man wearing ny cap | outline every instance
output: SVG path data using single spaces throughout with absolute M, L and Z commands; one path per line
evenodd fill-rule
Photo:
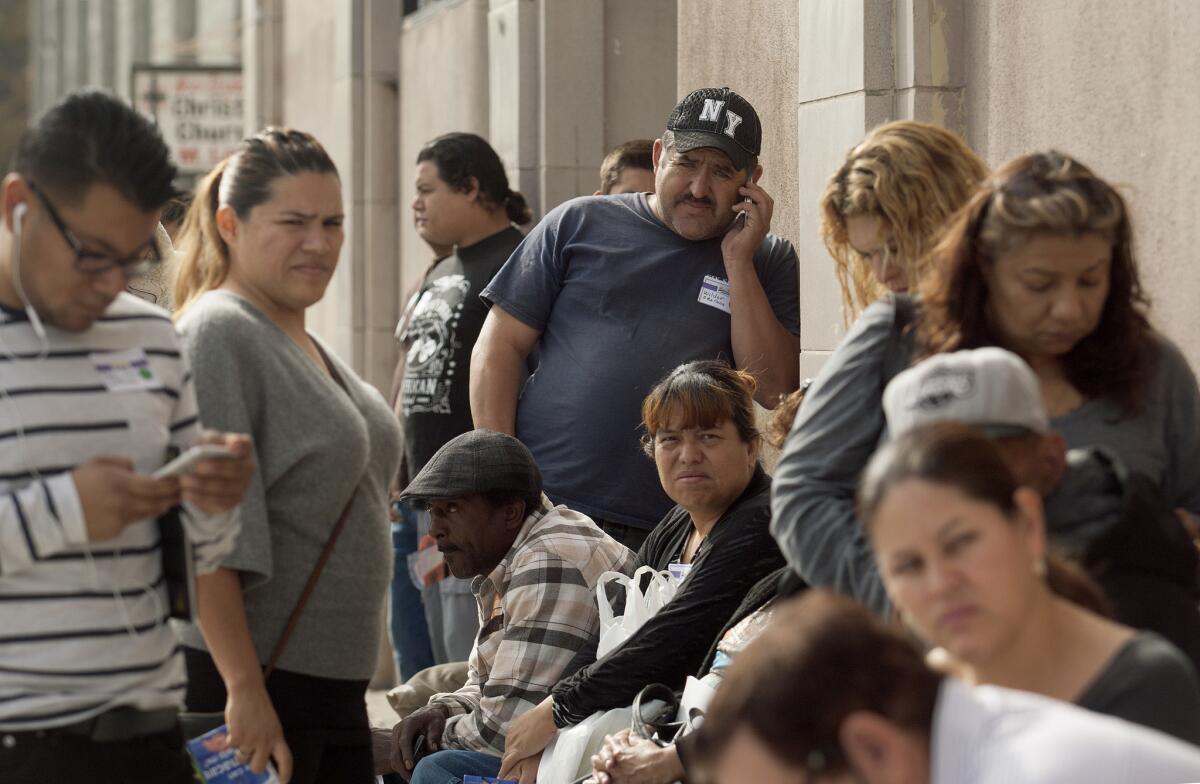
M 1019 483 L 1036 489 L 1044 495 L 1048 533 L 1058 549 L 1079 560 L 1112 601 L 1116 619 L 1133 627 L 1155 631 L 1179 647 L 1200 669 L 1200 613 L 1197 609 L 1197 553 L 1179 519 L 1151 480 L 1126 470 L 1118 455 L 1102 447 L 1066 450 L 1063 437 L 1051 430 L 1035 374 L 1016 354 L 992 347 L 936 355 L 897 375 L 884 391 L 883 404 L 891 438 L 930 422 L 957 421 L 974 426 L 993 439 Z
M 565 674 L 580 650 L 593 646 L 598 635 L 599 618 L 594 593 L 596 583 L 606 571 L 632 572 L 634 554 L 601 531 L 588 517 L 561 506 L 552 506 L 542 493 L 542 477 L 528 450 L 515 437 L 487 430 L 477 430 L 458 436 L 437 451 L 400 497 L 427 508 L 431 517 L 430 531 L 454 576 L 472 578 L 482 625 L 471 652 L 468 683 L 457 691 L 437 695 L 393 728 L 392 768 L 416 784 L 449 784 L 467 774 L 495 776 L 499 771 L 508 722 L 539 703 Z M 436 752 L 414 765 L 414 742 L 423 735 L 426 752 Z M 537 768 L 531 763 L 530 782 Z
M 573 199 L 551 211 L 530 233 L 481 295 L 492 307 L 472 356 L 470 396 L 475 425 L 516 434 L 531 450 L 545 476 L 547 495 L 587 514 L 619 540 L 635 548 L 671 506 L 650 463 L 639 454 L 640 405 L 652 386 L 672 368 L 692 360 L 725 357 L 757 377 L 757 401 L 770 408 L 798 385 L 798 279 L 796 253 L 789 242 L 769 233 L 773 199 L 759 186 L 762 127 L 750 102 L 728 88 L 704 88 L 690 93 L 672 110 L 662 136 L 654 142 L 655 192 Z M 521 390 L 523 359 L 539 343 L 539 367 Z

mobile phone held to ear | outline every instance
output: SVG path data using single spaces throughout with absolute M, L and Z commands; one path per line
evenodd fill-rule
M 157 479 L 180 476 L 189 473 L 195 466 L 198 461 L 213 458 L 231 458 L 235 457 L 234 453 L 222 446 L 211 444 L 204 444 L 191 447 L 185 452 L 171 460 L 153 473 L 152 478 Z

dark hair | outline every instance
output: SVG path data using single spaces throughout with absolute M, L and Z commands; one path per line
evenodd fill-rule
M 118 98 L 105 92 L 92 90 L 71 93 L 54 105 L 20 136 L 11 169 L 63 202 L 77 205 L 92 184 L 104 183 L 112 187 L 123 197 L 145 212 L 157 211 L 173 194 L 172 182 L 177 172 L 160 132 L 154 124 Z
M 177 245 L 184 250 L 176 271 L 173 292 L 176 319 L 200 295 L 221 285 L 228 274 L 230 261 L 228 249 L 217 228 L 216 214 L 219 207 L 229 205 L 242 220 L 255 208 L 271 199 L 273 183 L 280 178 L 306 173 L 338 174 L 336 166 L 318 141 L 311 135 L 298 130 L 270 127 L 242 141 L 237 151 L 216 166 L 197 186 L 192 203 L 187 212 Z
M 922 425 L 904 433 L 880 449 L 871 460 L 862 476 L 858 492 L 858 516 L 870 536 L 873 530 L 876 513 L 890 490 L 898 484 L 915 479 L 954 488 L 974 500 L 994 506 L 1010 519 L 1016 515 L 1015 493 L 1019 485 L 996 444 L 977 430 L 961 423 L 947 421 Z M 1102 591 L 1080 567 L 1053 552 L 1046 554 L 1046 583 L 1051 592 L 1100 615 L 1112 616 L 1112 608 Z
M 678 426 L 684 428 L 707 428 L 727 420 L 733 422 L 743 443 L 752 443 L 759 438 L 754 416 L 753 399 L 756 383 L 753 376 L 743 371 L 736 370 L 721 360 L 701 360 L 687 363 L 676 368 L 657 384 L 643 402 L 642 413 L 644 434 L 642 440 L 643 447 L 647 455 L 653 456 L 654 436 L 678 410 L 684 419 Z
M 523 194 L 509 188 L 508 178 L 500 158 L 487 141 L 475 134 L 455 132 L 442 135 L 427 143 L 418 153 L 416 164 L 429 161 L 436 165 L 440 176 L 452 189 L 462 192 L 470 191 L 475 180 L 484 204 L 503 209 L 510 221 L 519 225 L 529 224 L 533 217 Z
M 918 335 L 923 355 L 1003 344 L 988 316 L 988 273 L 1001 255 L 1014 251 L 1035 236 L 1101 234 L 1111 243 L 1110 287 L 1098 326 L 1061 359 L 1068 381 L 1087 397 L 1111 397 L 1129 414 L 1139 409 L 1153 364 L 1149 338 L 1152 331 L 1145 314 L 1149 302 L 1142 289 L 1132 247 L 1132 233 L 1127 206 L 1118 192 L 1084 165 L 1061 152 L 1051 151 L 1019 157 L 1001 166 L 951 220 L 933 253 L 933 273 L 922 287 L 922 314 Z
M 600 167 L 600 190 L 605 194 L 610 194 L 625 170 L 630 168 L 647 170 L 653 172 L 653 139 L 636 139 L 620 144 L 606 155 Z
M 182 223 L 193 199 L 193 194 L 188 191 L 177 191 L 162 207 L 160 218 L 161 224 Z
M 748 729 L 775 757 L 792 767 L 805 769 L 811 775 L 835 775 L 849 768 L 838 736 L 845 718 L 858 711 L 870 711 L 920 736 L 930 737 L 942 677 L 929 669 L 914 646 L 851 599 L 813 588 L 800 597 L 779 605 L 766 629 L 735 658 L 697 733 L 696 744 L 702 762 L 712 764 L 739 729 Z

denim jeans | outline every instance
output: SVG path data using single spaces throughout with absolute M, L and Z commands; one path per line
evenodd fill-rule
M 420 589 L 414 583 L 410 575 L 408 556 L 417 551 L 418 535 L 418 515 L 408 503 L 398 503 L 401 520 L 392 523 L 392 539 L 395 557 L 395 564 L 391 588 L 390 633 L 397 670 L 402 684 L 418 672 L 434 664 L 431 640 Z
M 422 759 L 415 768 L 411 780 L 411 784 L 461 784 L 463 777 L 467 775 L 494 777 L 498 775 L 501 765 L 501 758 L 480 752 L 459 750 L 447 750 L 437 752 Z

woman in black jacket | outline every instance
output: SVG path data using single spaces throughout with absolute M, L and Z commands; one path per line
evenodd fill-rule
M 758 463 L 760 438 L 753 422 L 754 377 L 718 361 L 698 361 L 679 366 L 654 388 L 643 404 L 646 450 L 655 460 L 664 490 L 677 504 L 657 526 L 639 551 L 639 563 L 662 571 L 677 563 L 686 574 L 676 596 L 621 646 L 560 682 L 545 701 L 510 725 L 501 777 L 520 760 L 540 754 L 558 729 L 573 726 L 595 712 L 629 705 L 642 686 L 657 682 L 681 690 L 688 675 L 697 672 L 716 638 L 749 589 L 761 578 L 785 564 L 769 530 L 770 479 Z

